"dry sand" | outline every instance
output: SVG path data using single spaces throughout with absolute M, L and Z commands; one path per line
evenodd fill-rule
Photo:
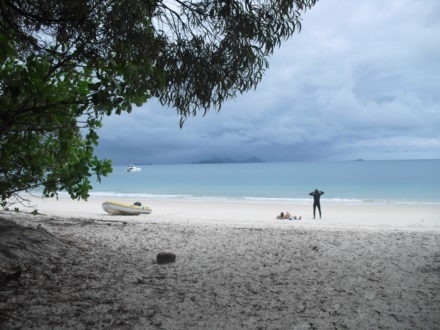
M 440 211 L 439 207 L 405 206 L 349 206 L 323 205 L 323 220 L 312 220 L 310 204 L 288 207 L 284 204 L 264 203 L 203 202 L 175 200 L 153 200 L 148 203 L 153 209 L 152 215 L 132 216 L 111 216 L 104 214 L 100 206 L 102 200 L 96 198 L 88 202 L 32 200 L 41 215 L 0 211 L 0 264 L 20 264 L 22 272 L 20 277 L 0 286 L 0 328 L 11 329 L 263 329 L 440 329 Z M 160 265 L 154 261 L 158 252 L 174 252 L 177 258 L 175 263 Z M 288 210 L 305 218 L 300 221 L 274 220 L 277 213 Z

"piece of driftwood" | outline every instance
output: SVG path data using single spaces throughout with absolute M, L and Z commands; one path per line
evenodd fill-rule
M 0 263 L 0 285 L 2 285 L 12 280 L 18 280 L 21 275 L 21 267 L 17 264 L 6 263 L 2 263 L 1 265 Z
M 157 254 L 156 261 L 159 265 L 160 264 L 174 263 L 176 259 L 176 255 L 174 253 L 166 252 L 161 252 Z

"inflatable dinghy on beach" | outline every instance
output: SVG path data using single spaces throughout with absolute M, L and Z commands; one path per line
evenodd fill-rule
M 142 206 L 138 201 L 134 204 L 128 204 L 111 201 L 106 201 L 102 204 L 102 208 L 107 212 L 114 215 L 130 215 L 149 214 L 152 212 L 151 208 L 150 208 L 146 206 Z

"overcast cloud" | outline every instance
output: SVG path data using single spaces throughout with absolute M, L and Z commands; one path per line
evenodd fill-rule
M 183 128 L 179 130 L 179 118 L 173 109 L 165 109 L 153 100 L 129 114 L 106 118 L 100 133 L 100 145 L 97 150 L 99 156 L 113 159 L 114 164 L 141 163 L 178 163 L 191 162 L 218 156 L 242 159 L 255 156 L 267 161 L 300 161 L 323 160 L 440 158 L 440 0 L 400 0 L 392 1 L 362 0 L 321 0 L 314 8 L 304 14 L 302 31 L 286 42 L 270 59 L 270 67 L 258 88 L 224 104 L 220 112 L 211 111 L 204 117 L 189 118 Z

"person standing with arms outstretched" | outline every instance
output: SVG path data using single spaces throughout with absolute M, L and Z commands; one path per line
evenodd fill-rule
M 320 196 L 324 194 L 324 192 L 317 189 L 314 190 L 314 191 L 309 194 L 310 195 L 314 197 L 313 210 L 313 217 L 315 220 L 315 215 L 316 207 L 317 207 L 319 211 L 319 215 L 321 219 L 321 213 L 320 200 Z

